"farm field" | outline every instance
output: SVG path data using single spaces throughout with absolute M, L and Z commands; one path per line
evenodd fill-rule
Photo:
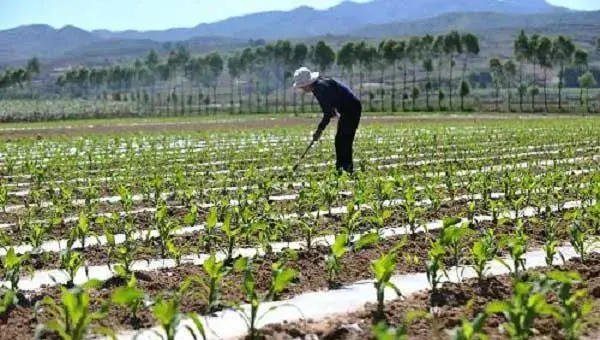
M 10 126 L 0 147 L 0 339 L 112 338 L 131 339 L 485 339 L 595 339 L 600 329 L 600 260 L 596 240 L 600 233 L 600 123 L 596 118 L 506 118 L 366 118 L 356 137 L 354 175 L 339 175 L 334 171 L 333 126 L 294 172 L 295 162 L 310 140 L 308 118 L 270 119 L 258 122 L 195 122 L 183 132 L 126 125 L 89 133 L 84 125 L 73 127 L 77 134 L 39 134 L 39 125 Z M 65 133 L 58 124 L 51 127 Z

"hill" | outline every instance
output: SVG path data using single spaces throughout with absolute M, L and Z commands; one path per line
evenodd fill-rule
M 218 40 L 212 47 L 231 44 L 231 40 L 244 40 L 261 38 L 269 40 L 284 38 L 306 38 L 327 35 L 342 35 L 353 34 L 373 36 L 396 28 L 379 25 L 410 21 L 423 20 L 454 12 L 493 12 L 499 15 L 520 13 L 525 14 L 565 13 L 569 11 L 548 4 L 543 0 L 451 0 L 375 0 L 365 3 L 344 2 L 327 10 L 318 10 L 308 7 L 300 7 L 290 11 L 276 11 L 264 12 L 235 17 L 209 24 L 201 24 L 192 28 L 176 28 L 159 31 L 128 31 L 114 32 L 107 30 L 86 31 L 72 26 L 55 29 L 47 25 L 31 25 L 0 31 L 0 63 L 20 62 L 34 55 L 44 59 L 54 59 L 69 56 L 101 57 L 115 53 L 120 57 L 157 47 L 158 43 L 184 41 L 200 37 Z M 441 31 L 445 24 L 440 23 L 436 25 Z
M 526 1 L 516 0 L 422 0 L 418 1 L 408 0 L 375 0 L 365 3 L 356 3 L 347 1 L 326 10 L 317 10 L 305 6 L 289 11 L 274 11 L 257 13 L 231 18 L 211 24 L 201 24 L 192 28 L 179 28 L 162 31 L 134 31 L 112 32 L 104 30 L 93 32 L 107 38 L 134 39 L 150 39 L 158 41 L 175 41 L 186 40 L 196 36 L 215 36 L 271 39 L 301 37 L 329 34 L 333 35 L 344 34 L 363 26 L 373 24 L 380 24 L 401 21 L 426 19 L 453 12 L 487 12 L 533 14 L 560 12 L 565 10 L 548 4 L 543 0 L 530 0 Z

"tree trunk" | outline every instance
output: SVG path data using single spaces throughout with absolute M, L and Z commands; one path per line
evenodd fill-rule
M 508 99 L 507 97 L 508 103 L 507 101 L 508 107 L 508 111 L 509 113 L 512 112 L 511 99 L 512 101 L 512 91 L 511 93 L 512 85 L 510 81 L 509 81 L 507 85 L 508 85 L 507 94 L 508 92 Z
M 520 62 L 520 68 L 519 85 L 519 89 L 523 83 L 523 64 L 524 63 Z M 523 93 L 519 90 L 520 101 L 519 102 L 520 108 L 520 112 L 523 112 L 524 97 Z
M 260 97 L 259 82 L 257 79 L 255 83 L 256 89 L 256 113 L 260 113 L 261 112 Z
M 380 84 L 381 98 L 381 112 L 385 112 L 385 95 L 384 82 L 385 70 L 383 67 L 381 70 L 381 80 Z
M 561 62 L 560 69 L 559 79 L 558 94 L 559 106 L 559 110 L 562 111 L 562 93 L 564 74 L 564 62 Z
M 396 101 L 395 103 L 396 97 L 396 91 L 397 71 L 397 65 L 394 61 L 392 68 L 393 66 L 392 81 L 392 86 L 390 102 L 390 110 L 391 112 L 395 112 L 397 108 L 396 107 Z
M 430 89 L 432 88 L 430 76 L 430 72 L 428 70 L 427 73 L 427 82 L 425 87 L 426 95 L 426 110 L 430 111 Z
M 234 102 L 234 79 L 232 76 L 232 78 L 230 81 L 230 113 L 233 114 L 235 113 Z
M 217 101 L 218 103 L 217 96 L 217 84 L 216 81 L 213 87 L 213 113 L 216 114 L 217 112 Z
M 361 65 L 360 69 L 359 78 L 360 85 L 359 83 L 359 99 L 362 100 L 363 96 L 363 91 L 364 73 Z
M 452 94 L 453 94 L 453 67 L 454 69 L 453 62 L 453 57 L 451 54 L 450 59 L 450 65 L 449 84 L 449 109 L 452 110 L 453 110 Z
M 286 88 L 285 83 L 286 85 L 286 81 L 284 78 L 284 85 L 282 91 L 282 110 L 285 114 L 287 112 L 286 97 L 287 97 L 286 92 Z
M 407 67 L 406 63 L 404 63 L 403 70 L 403 82 L 402 101 L 402 107 L 403 111 L 406 111 L 406 101 L 407 93 L 406 95 L 407 83 Z
M 532 89 L 537 88 L 536 79 L 536 63 L 533 63 L 533 74 Z M 535 92 L 532 92 L 532 112 L 534 112 L 536 111 L 535 106 Z
M 547 112 L 549 111 L 548 104 L 547 87 L 547 68 L 544 68 L 544 99 L 545 111 Z
M 248 113 L 252 113 L 252 99 L 251 94 L 252 96 L 252 90 L 253 86 L 251 76 L 249 76 L 248 79 L 247 83 L 248 97 Z
M 416 65 L 413 65 L 413 68 L 412 72 L 413 74 L 412 79 L 413 103 L 413 111 L 416 111 L 416 96 L 414 96 L 414 91 L 416 88 Z
M 293 95 L 293 111 L 295 115 L 297 112 L 297 92 L 298 91 L 294 90 Z
M 500 100 L 500 87 L 498 83 L 496 85 L 496 111 L 499 112 L 500 110 L 500 104 L 499 106 Z
M 437 90 L 440 91 L 442 87 L 442 61 L 441 57 L 438 57 L 438 85 Z M 441 95 L 440 97 L 438 92 L 438 95 L 438 106 L 441 111 L 442 105 Z

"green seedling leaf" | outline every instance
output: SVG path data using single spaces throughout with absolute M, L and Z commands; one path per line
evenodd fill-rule
M 369 246 L 377 244 L 379 241 L 379 235 L 376 233 L 368 233 L 370 234 L 363 235 L 355 242 L 354 247 L 355 250 L 360 250 Z

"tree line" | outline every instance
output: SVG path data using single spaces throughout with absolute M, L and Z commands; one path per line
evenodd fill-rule
M 536 112 L 536 97 L 542 93 L 539 87 L 543 87 L 544 109 L 549 112 L 548 87 L 548 73 L 555 68 L 558 68 L 558 109 L 563 111 L 563 90 L 565 86 L 565 78 L 567 67 L 574 67 L 582 72 L 578 79 L 580 90 L 580 102 L 582 106 L 586 103 L 589 111 L 589 89 L 596 86 L 596 78 L 590 70 L 589 57 L 589 52 L 581 48 L 577 48 L 571 39 L 560 35 L 554 39 L 536 34 L 529 36 L 522 30 L 514 41 L 513 52 L 513 58 L 503 61 L 493 57 L 488 64 L 493 77 L 494 85 L 496 92 L 496 109 L 499 110 L 501 88 L 507 89 L 507 101 L 508 110 L 512 111 L 511 105 L 514 85 L 519 98 L 519 110 L 524 111 L 525 96 L 530 96 L 531 102 L 531 110 Z M 532 71 L 528 81 L 524 70 L 526 65 L 530 65 Z M 600 52 L 600 36 L 596 41 L 596 50 Z M 540 70 L 543 74 L 540 80 L 538 74 Z M 584 88 L 587 94 L 583 96 Z
M 455 98 L 460 98 L 460 110 L 466 110 L 465 103 L 472 91 L 472 77 L 476 70 L 469 63 L 481 53 L 479 39 L 474 33 L 453 31 L 437 36 L 428 35 L 401 40 L 387 39 L 373 45 L 365 41 L 344 43 L 337 51 L 323 40 L 311 45 L 283 40 L 259 46 L 249 47 L 224 57 L 217 51 L 196 57 L 183 44 L 179 44 L 162 60 L 153 49 L 145 57 L 127 65 L 113 65 L 109 67 L 78 67 L 65 72 L 56 78 L 54 86 L 58 95 L 101 98 L 107 100 L 129 100 L 138 102 L 145 113 L 161 111 L 186 113 L 200 107 L 216 109 L 227 107 L 232 113 L 241 112 L 288 111 L 290 104 L 294 112 L 305 111 L 304 96 L 293 91 L 291 104 L 288 98 L 293 70 L 301 66 L 310 66 L 326 74 L 333 73 L 349 83 L 368 104 L 367 109 L 374 111 L 423 110 L 454 110 L 459 108 Z M 531 110 L 536 111 L 536 97 L 544 95 L 544 110 L 550 110 L 548 97 L 549 73 L 558 68 L 558 109 L 563 110 L 564 79 L 569 67 L 576 67 L 582 72 L 579 76 L 581 106 L 590 103 L 589 89 L 596 86 L 596 80 L 589 64 L 589 52 L 575 46 L 571 39 L 561 36 L 553 38 L 537 35 L 528 36 L 522 30 L 514 40 L 513 57 L 506 59 L 492 58 L 483 70 L 492 76 L 496 111 L 501 109 L 501 103 L 505 100 L 509 111 L 513 111 L 513 97 L 518 97 L 519 111 L 525 111 L 526 97 L 531 99 Z M 0 89 L 23 89 L 39 72 L 39 61 L 34 57 L 23 69 L 7 70 L 0 75 Z M 600 52 L 600 36 L 596 43 Z M 228 87 L 227 93 L 217 91 Z

